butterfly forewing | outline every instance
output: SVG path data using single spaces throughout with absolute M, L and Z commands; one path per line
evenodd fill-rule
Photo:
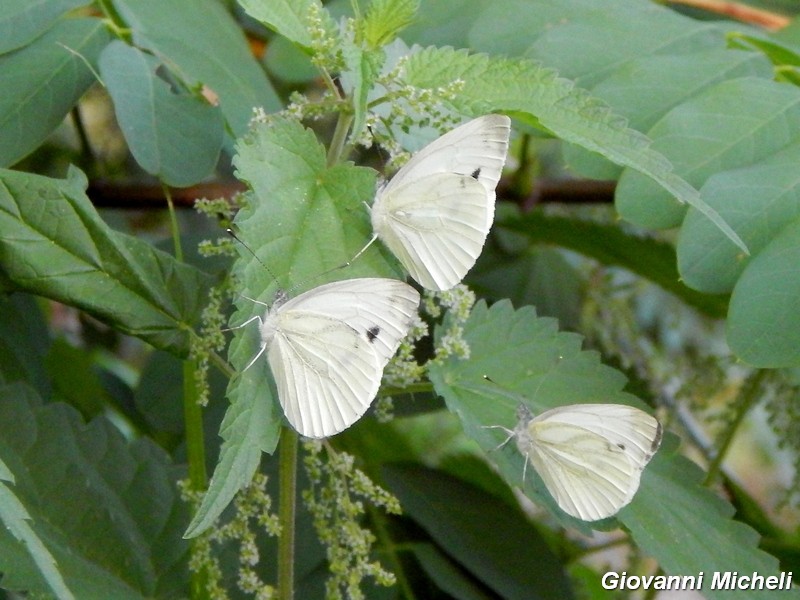
M 433 141 L 414 155 L 385 187 L 387 191 L 411 178 L 419 178 L 438 173 L 452 173 L 472 176 L 477 173 L 477 178 L 493 195 L 500 178 L 506 157 L 510 132 L 510 119 L 506 116 L 493 114 L 476 118 L 457 127 Z
M 276 382 L 280 402 L 291 425 L 301 434 L 308 437 L 325 437 L 341 432 L 361 417 L 374 399 L 380 385 L 383 368 L 394 353 L 416 317 L 419 294 L 404 282 L 386 279 L 367 278 L 341 281 L 323 285 L 292 299 L 270 311 L 261 328 L 263 344 L 267 347 L 268 360 Z
M 372 208 L 372 223 L 375 234 L 391 249 L 411 275 L 425 287 L 437 290 L 448 289 L 459 283 L 474 264 L 483 247 L 494 217 L 495 191 L 506 157 L 510 132 L 510 119 L 502 115 L 487 115 L 468 122 L 447 133 L 421 150 L 384 186 L 379 190 Z

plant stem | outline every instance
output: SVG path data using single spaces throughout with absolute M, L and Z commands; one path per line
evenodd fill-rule
M 727 429 L 717 452 L 709 466 L 705 481 L 705 485 L 709 485 L 717 476 L 721 468 L 721 465 L 734 438 L 742 422 L 750 409 L 760 396 L 760 387 L 767 373 L 766 369 L 760 369 L 745 382 L 740 393 L 737 412 L 733 421 Z
M 177 219 L 170 189 L 162 183 L 162 189 L 167 202 L 170 218 L 170 225 L 174 248 L 175 253 L 175 257 L 179 262 L 183 262 L 183 254 L 180 239 L 180 234 L 178 226 Z
M 194 361 L 190 359 L 183 362 L 183 395 L 184 415 L 190 489 L 196 491 L 202 491 L 206 489 L 207 481 L 207 474 L 205 465 L 204 439 L 201 407 L 198 403 L 198 393 L 194 375 L 196 368 Z M 192 571 L 190 583 L 191 596 L 192 600 L 203 600 L 208 598 L 208 572 L 204 569 L 197 571 Z M 196 545 L 198 540 L 192 540 L 191 545 Z
M 331 140 L 327 158 L 327 167 L 335 165 L 341 160 L 343 149 L 345 145 L 347 134 L 353 119 L 352 115 L 344 112 L 340 112 L 334 133 Z
M 284 427 L 280 441 L 279 468 L 279 518 L 281 526 L 278 551 L 278 599 L 283 600 L 293 600 L 294 594 L 294 563 L 296 502 L 298 443 L 298 434 L 289 428 Z

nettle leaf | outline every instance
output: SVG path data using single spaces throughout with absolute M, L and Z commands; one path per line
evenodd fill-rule
M 778 560 L 758 548 L 759 536 L 751 527 L 733 519 L 734 509 L 727 501 L 722 500 L 702 485 L 703 473 L 694 463 L 682 456 L 663 456 L 660 452 L 647 468 L 645 474 L 648 483 L 656 493 L 643 495 L 620 514 L 620 520 L 632 533 L 637 544 L 644 552 L 658 560 L 660 566 L 668 575 L 693 575 L 703 571 L 705 579 L 702 593 L 704 598 L 726 600 L 731 598 L 732 591 L 711 589 L 711 579 L 715 572 L 723 573 L 733 571 L 748 575 L 755 572 L 765 576 L 779 575 L 781 570 Z M 775 592 L 750 590 L 742 593 L 748 598 L 773 598 Z M 799 598 L 800 594 L 795 587 L 786 597 Z
M 254 107 L 263 107 L 267 113 L 281 109 L 280 100 L 249 48 L 241 28 L 224 5 L 215 0 L 173 0 L 166 2 L 159 0 L 113 0 L 113 5 L 131 30 L 133 39 L 137 46 L 151 51 L 188 85 L 202 84 L 218 96 L 220 108 L 231 131 L 237 136 L 245 133 Z
M 621 373 L 600 363 L 598 353 L 581 350 L 581 337 L 575 334 L 559 332 L 553 319 L 537 317 L 532 306 L 515 310 L 504 300 L 490 308 L 479 302 L 464 328 L 464 336 L 472 350 L 468 362 L 453 358 L 431 368 L 430 375 L 437 392 L 444 397 L 449 409 L 459 416 L 469 437 L 475 439 L 509 484 L 520 488 L 538 504 L 548 508 L 563 524 L 585 532 L 590 531 L 590 525 L 563 513 L 551 498 L 534 469 L 529 466 L 524 484 L 522 480 L 524 459 L 513 443 L 497 449 L 507 436 L 502 430 L 484 428 L 499 425 L 512 429 L 516 423 L 515 411 L 521 396 L 538 412 L 554 407 L 577 403 L 621 403 L 646 408 L 637 398 L 622 391 L 626 381 Z M 678 443 L 674 435 L 668 435 L 654 459 L 645 469 L 639 490 L 632 503 L 618 513 L 616 520 L 628 529 L 635 542 L 651 555 L 671 574 L 737 570 L 743 572 L 776 573 L 778 569 L 776 559 L 757 550 L 757 536 L 753 530 L 730 520 L 732 508 L 700 485 L 698 469 L 685 459 L 673 453 Z M 607 528 L 616 522 L 611 519 L 592 525 L 596 528 Z M 681 544 L 675 544 L 676 531 L 680 531 Z M 727 535 L 736 542 L 723 543 Z M 734 553 L 729 548 L 731 543 L 738 545 Z M 658 534 L 653 533 L 659 527 L 666 529 Z M 484 381 L 487 374 L 493 381 Z
M 37 148 L 63 120 L 78 100 L 95 81 L 95 77 L 88 65 L 95 65 L 101 51 L 110 37 L 101 19 L 68 19 L 59 22 L 43 35 L 28 45 L 10 53 L 0 56 L 0 110 L 0 166 L 11 166 Z
M 16 478 L 15 492 L 30 517 L 29 526 L 53 556 L 66 585 L 77 598 L 108 598 L 131 599 L 183 596 L 188 577 L 184 569 L 189 547 L 179 536 L 188 512 L 179 499 L 176 484 L 177 473 L 164 452 L 147 439 L 130 443 L 103 417 L 85 425 L 74 410 L 62 404 L 43 404 L 30 387 L 17 384 L 0 388 L 0 457 Z M 42 571 L 23 545 L 4 528 L 0 528 L 0 570 L 4 589 L 46 594 L 49 590 Z
M 197 96 L 173 93 L 167 83 L 158 77 L 159 61 L 153 57 L 120 41 L 114 41 L 103 50 L 99 62 L 100 72 L 114 104 L 116 116 L 129 147 L 140 166 L 166 183 L 178 187 L 186 186 L 196 183 L 214 171 L 223 142 L 223 125 L 220 111 Z
M 257 256 L 258 260 L 244 247 L 232 270 L 241 284 L 237 310 L 231 318 L 232 327 L 264 314 L 266 307 L 251 300 L 271 304 L 280 286 L 293 295 L 330 281 L 367 276 L 395 276 L 399 273 L 385 257 L 389 252 L 376 244 L 347 269 L 337 269 L 353 258 L 372 236 L 365 202 L 373 197 L 375 186 L 375 171 L 347 163 L 327 168 L 325 150 L 310 130 L 291 120 L 276 118 L 255 125 L 252 132 L 239 141 L 234 161 L 238 177 L 251 187 L 246 203 L 235 219 L 238 235 Z M 235 333 L 229 349 L 229 360 L 239 373 L 229 383 L 228 396 L 231 403 L 221 429 L 225 442 L 206 497 L 187 534 L 195 536 L 211 525 L 239 489 L 248 484 L 258 464 L 260 452 L 272 453 L 276 447 L 283 419 L 266 359 L 263 355 L 248 370 L 243 370 L 257 353 L 260 345 L 258 325 L 255 321 Z
M 598 153 L 614 163 L 633 169 L 665 195 L 696 208 L 708 218 L 739 246 L 746 250 L 738 236 L 711 207 L 702 200 L 696 189 L 673 172 L 669 160 L 651 146 L 651 142 L 645 135 L 628 127 L 624 119 L 615 114 L 603 103 L 569 81 L 559 77 L 553 71 L 528 60 L 496 58 L 445 48 L 428 48 L 410 56 L 404 67 L 402 78 L 409 84 L 417 87 L 434 89 L 449 81 L 463 81 L 463 87 L 450 102 L 460 111 L 475 116 L 494 111 L 508 112 L 547 130 L 564 140 Z
M 190 330 L 200 313 L 210 278 L 194 268 L 179 262 L 142 240 L 111 230 L 100 217 L 85 194 L 86 179 L 77 169 L 71 169 L 69 179 L 60 180 L 13 171 L 0 170 L 0 263 L 4 271 L 19 289 L 78 307 L 120 331 L 140 338 L 157 347 L 182 357 L 188 355 Z
M 800 161 L 800 143 L 796 143 L 779 152 L 749 166 L 717 173 L 708 178 L 701 190 L 704 197 L 739 232 L 751 251 L 751 257 L 746 257 L 716 230 L 691 210 L 687 215 L 677 244 L 678 266 L 682 278 L 695 289 L 715 293 L 730 292 L 745 269 L 752 261 L 788 223 L 800 215 L 800 178 L 796 169 Z
M 795 142 L 800 128 L 800 100 L 795 87 L 759 78 L 742 78 L 724 82 L 680 105 L 664 116 L 649 132 L 654 141 L 654 147 L 673 162 L 677 173 L 694 185 L 700 186 L 712 175 L 720 171 L 742 167 L 755 163 Z M 616 206 L 621 215 L 628 220 L 645 227 L 666 228 L 680 225 L 688 209 L 640 174 L 628 169 L 620 178 L 616 193 Z
M 387 45 L 395 39 L 398 33 L 412 23 L 420 5 L 420 0 L 373 0 L 370 4 L 363 21 L 362 29 L 365 41 L 370 48 L 377 48 Z
M 792 367 L 800 365 L 800 313 L 797 309 L 797 301 L 800 296 L 800 214 L 786 224 L 782 231 L 748 264 L 737 283 L 732 295 L 727 328 L 727 338 L 732 350 L 744 361 L 758 367 L 767 368 Z

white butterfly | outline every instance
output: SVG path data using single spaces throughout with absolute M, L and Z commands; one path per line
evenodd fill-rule
M 414 155 L 377 194 L 371 210 L 371 219 L 375 238 L 379 238 L 395 255 L 414 279 L 427 289 L 446 290 L 458 284 L 475 263 L 482 250 L 494 217 L 495 191 L 506 159 L 510 129 L 510 119 L 502 115 L 487 115 L 462 124 L 434 141 Z
M 320 286 L 289 300 L 279 297 L 263 318 L 257 316 L 240 326 L 258 319 L 262 346 L 244 370 L 250 367 L 265 351 L 277 386 L 279 401 L 290 424 L 303 436 L 314 438 L 329 437 L 349 427 L 365 413 L 378 391 L 384 367 L 394 354 L 416 317 L 419 295 L 411 286 L 396 280 L 376 278 L 363 278 L 334 282 Z
M 519 421 L 513 432 L 501 426 L 509 435 L 503 445 L 515 437 L 517 447 L 526 459 L 525 469 L 529 460 L 560 508 L 571 516 L 587 521 L 594 521 L 610 517 L 630 503 L 639 487 L 641 473 L 660 445 L 662 434 L 661 424 L 653 417 L 641 410 L 629 406 L 616 404 L 575 404 L 548 410 L 534 417 L 526 405 L 520 405 L 517 412 Z

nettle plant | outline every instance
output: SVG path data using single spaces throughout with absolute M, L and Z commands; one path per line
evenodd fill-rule
M 172 254 L 109 227 L 87 197 L 88 178 L 74 166 L 62 180 L 17 169 L 0 171 L 0 280 L 3 286 L 0 356 L 0 588 L 56 598 L 445 598 L 606 598 L 600 578 L 608 568 L 639 574 L 687 575 L 725 571 L 771 575 L 792 568 L 799 544 L 722 466 L 746 417 L 762 405 L 779 440 L 797 458 L 796 371 L 800 359 L 800 194 L 800 102 L 794 70 L 800 45 L 752 30 L 699 22 L 638 0 L 613 0 L 597 10 L 581 1 L 514 0 L 498 10 L 493 2 L 388 0 L 344 3 L 239 1 L 247 15 L 270 30 L 266 65 L 283 87 L 278 94 L 249 52 L 236 20 L 214 0 L 107 0 L 91 6 L 51 1 L 35 12 L 22 3 L 0 16 L 1 158 L 4 165 L 37 169 L 29 158 L 98 79 L 106 89 L 125 140 L 137 164 L 164 184 L 174 242 Z M 261 344 L 257 323 L 233 329 L 265 311 L 281 289 L 293 297 L 328 282 L 360 277 L 407 278 L 399 262 L 379 241 L 353 260 L 372 235 L 369 211 L 380 177 L 373 164 L 389 175 L 413 152 L 463 121 L 491 113 L 512 116 L 514 133 L 499 200 L 526 192 L 548 139 L 564 142 L 562 156 L 579 175 L 617 180 L 616 210 L 639 231 L 600 208 L 518 210 L 501 202 L 485 252 L 463 286 L 423 294 L 419 318 L 383 373 L 383 384 L 369 414 L 331 439 L 300 441 L 283 416 L 265 358 L 250 364 Z M 500 445 L 516 425 L 521 402 L 535 412 L 581 403 L 624 404 L 657 414 L 665 428 L 663 443 L 645 470 L 633 501 L 611 517 L 590 523 L 566 514 L 514 443 Z M 140 373 L 106 352 L 52 338 L 36 295 L 67 305 L 154 348 Z M 214 173 L 222 150 L 231 156 L 235 174 L 248 188 L 233 199 L 197 201 L 205 223 L 175 213 L 167 186 L 189 186 Z M 198 247 L 206 260 L 183 257 L 188 227 L 219 230 Z M 781 489 L 781 500 L 795 506 L 797 480 Z M 677 450 L 681 442 L 706 471 Z M 615 556 L 593 554 L 618 545 Z M 241 244 L 221 232 L 231 226 Z

